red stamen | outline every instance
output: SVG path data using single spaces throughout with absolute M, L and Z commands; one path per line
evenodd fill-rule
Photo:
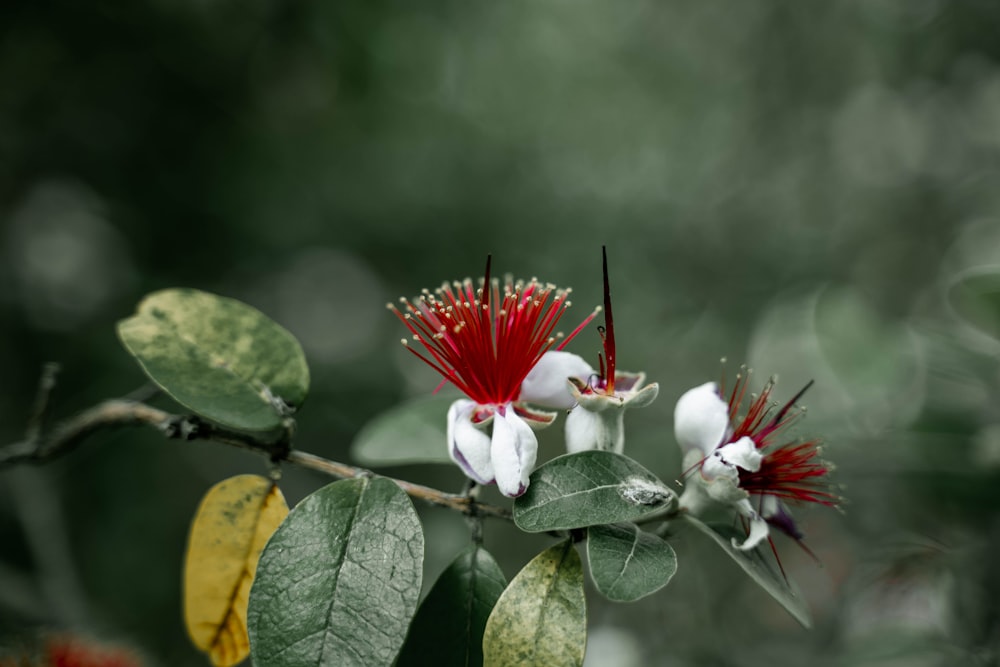
M 767 540 L 780 572 L 784 580 L 786 585 L 789 585 L 789 581 L 780 558 L 772 537 L 768 534 Z
M 812 380 L 777 412 L 775 416 L 765 425 L 774 407 L 770 398 L 775 383 L 774 378 L 768 381 L 759 395 L 753 396 L 745 415 L 738 417 L 738 411 L 745 397 L 751 371 L 747 371 L 745 377 L 743 374 L 737 375 L 736 382 L 728 399 L 730 419 L 734 424 L 732 442 L 744 436 L 752 438 L 759 450 L 770 445 L 769 438 L 776 432 L 790 424 L 799 417 L 800 413 L 790 413 L 791 409 L 812 385 Z
M 778 413 L 772 423 L 772 426 L 776 427 L 780 426 L 781 421 L 790 408 L 799 401 L 809 388 L 814 384 L 814 380 L 810 380 L 795 396 L 786 403 Z
M 769 496 L 778 501 L 796 504 L 814 503 L 831 507 L 839 505 L 841 500 L 828 480 L 832 467 L 820 457 L 819 443 L 815 439 L 798 442 L 775 442 L 779 433 L 801 416 L 802 412 L 791 410 L 812 385 L 812 380 L 790 400 L 776 411 L 771 396 L 775 381 L 769 380 L 758 395 L 751 395 L 745 414 L 740 417 L 739 412 L 747 393 L 750 374 L 748 370 L 736 377 L 735 383 L 727 399 L 732 432 L 727 442 L 735 442 L 744 437 L 750 437 L 762 455 L 760 467 L 754 472 L 738 468 L 739 487 L 756 498 L 762 515 L 765 497 Z M 790 536 L 811 556 L 816 557 L 802 542 L 802 536 L 785 513 L 778 516 L 764 517 L 768 522 Z M 784 571 L 772 540 L 768 538 L 769 543 L 784 576 Z M 791 526 L 781 524 L 779 517 L 784 517 Z
M 602 334 L 604 353 L 606 361 L 606 373 L 602 368 L 602 373 L 606 379 L 606 393 L 611 396 L 614 392 L 615 378 L 616 352 L 608 270 L 606 246 L 602 246 L 602 258 L 605 316 L 606 329 Z
M 560 333 L 556 336 L 562 338 L 561 342 L 555 348 L 555 350 L 560 351 L 577 335 L 587 327 L 601 310 L 601 308 L 597 307 L 568 335 L 563 338 Z M 566 302 L 565 307 L 569 307 L 569 302 Z
M 482 285 L 477 291 L 470 280 L 443 286 L 433 293 L 425 290 L 422 296 L 412 301 L 403 300 L 404 311 L 389 305 L 424 350 L 407 345 L 407 349 L 478 403 L 484 405 L 502 405 L 517 399 L 524 378 L 545 352 L 552 348 L 556 339 L 553 332 L 568 304 L 566 300 L 568 290 L 559 290 L 553 285 L 541 285 L 534 279 L 526 284 L 505 278 L 502 291 L 499 281 L 491 277 L 491 256 L 488 256 Z M 589 318 L 559 345 L 559 349 L 571 340 L 596 313 Z
M 798 444 L 787 444 L 774 447 L 769 451 L 765 452 L 759 470 L 755 472 L 739 469 L 740 487 L 752 494 L 768 495 L 784 500 L 806 503 L 815 503 L 831 506 L 839 504 L 840 498 L 829 490 L 829 485 L 826 478 L 830 471 L 829 465 L 819 457 L 818 443 L 813 440 Z

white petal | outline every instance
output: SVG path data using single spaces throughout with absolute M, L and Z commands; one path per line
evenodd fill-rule
M 575 377 L 586 382 L 596 371 L 578 355 L 562 351 L 549 351 L 544 354 L 522 382 L 520 395 L 518 400 L 532 402 L 546 407 L 566 409 L 572 408 L 575 402 L 569 388 L 568 377 Z
M 727 461 L 717 451 L 705 458 L 701 470 L 701 474 L 706 481 L 711 482 L 720 479 L 728 479 L 734 481 L 738 479 L 738 471 L 735 465 Z
M 727 505 L 734 505 L 747 499 L 750 495 L 739 486 L 739 478 L 735 466 L 727 467 L 725 473 L 710 479 L 703 473 L 700 478 L 706 489 L 707 494 L 717 502 Z
M 537 455 L 537 440 L 534 433 L 524 420 L 515 413 L 509 404 L 501 415 L 500 410 L 494 415 L 492 445 L 492 463 L 498 488 L 502 494 L 508 497 L 517 497 L 527 489 L 529 476 L 533 469 Z
M 491 450 L 491 438 L 471 421 L 471 416 L 478 406 L 473 400 L 459 399 L 450 406 L 447 419 L 447 434 L 449 453 L 453 461 L 462 468 L 467 476 L 479 483 L 486 484 L 493 482 L 494 478 Z
M 616 395 L 608 395 L 603 393 L 590 391 L 580 392 L 578 387 L 574 386 L 571 390 L 576 401 L 576 405 L 592 412 L 600 412 L 611 409 L 620 410 L 623 405 L 622 400 Z
M 737 504 L 737 508 L 741 514 L 749 520 L 750 524 L 750 528 L 748 536 L 742 543 L 738 543 L 735 538 L 732 541 L 733 546 L 738 549 L 746 551 L 754 548 L 761 542 L 768 537 L 769 531 L 768 524 L 758 513 L 753 510 L 749 500 L 744 500 Z
M 567 452 L 572 453 L 596 449 L 622 453 L 624 443 L 623 410 L 608 410 L 601 412 L 593 412 L 581 405 L 574 408 L 567 416 L 565 428 Z
M 674 421 L 675 436 L 683 451 L 699 448 L 706 456 L 722 443 L 729 427 L 729 413 L 727 403 L 719 397 L 716 383 L 710 382 L 687 391 L 680 398 L 675 406 Z
M 783 510 L 779 501 L 776 497 L 769 495 L 763 495 L 761 499 L 760 510 L 761 515 L 766 518 L 770 518 L 779 514 Z
M 728 463 L 736 466 L 750 472 L 755 472 L 759 470 L 761 465 L 762 457 L 754 442 L 750 437 L 744 436 L 735 442 L 727 444 L 713 453 Z
M 598 415 L 578 406 L 569 412 L 566 419 L 565 427 L 566 447 L 568 453 L 575 453 L 596 449 L 596 441 L 593 435 L 594 430 L 599 419 Z
M 531 408 L 524 404 L 519 403 L 512 404 L 512 408 L 516 410 L 518 416 L 525 420 L 529 427 L 536 431 L 544 429 L 553 424 L 557 417 L 558 412 L 545 411 Z
M 698 516 L 711 507 L 715 505 L 714 501 L 708 494 L 706 486 L 699 472 L 695 472 L 686 477 L 684 484 L 684 490 L 679 499 L 679 508 L 689 512 L 694 516 Z M 691 470 L 699 466 L 703 459 L 699 450 L 691 450 L 685 454 L 682 463 L 683 470 Z
M 626 400 L 626 407 L 635 408 L 640 408 L 645 407 L 652 403 L 658 395 L 659 390 L 658 383 L 653 383 L 629 395 Z

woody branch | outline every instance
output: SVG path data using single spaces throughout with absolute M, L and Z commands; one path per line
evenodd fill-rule
M 131 398 L 110 399 L 84 410 L 47 431 L 42 427 L 49 394 L 55 384 L 56 367 L 50 363 L 43 372 L 35 407 L 23 440 L 0 447 L 0 470 L 20 464 L 42 464 L 73 451 L 91 435 L 100 431 L 133 426 L 152 426 L 167 439 L 204 440 L 253 451 L 265 455 L 273 462 L 286 462 L 339 479 L 347 479 L 375 475 L 372 471 L 328 459 L 291 447 L 292 423 L 280 431 L 258 434 L 233 430 L 191 415 L 174 414 Z M 500 507 L 478 502 L 473 493 L 455 494 L 397 479 L 389 478 L 411 497 L 472 516 L 512 519 L 510 511 Z

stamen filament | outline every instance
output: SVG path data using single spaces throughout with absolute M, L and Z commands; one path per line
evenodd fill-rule
M 402 309 L 388 305 L 423 348 L 423 352 L 406 345 L 410 351 L 474 400 L 483 405 L 503 405 L 517 399 L 522 381 L 539 359 L 559 341 L 558 349 L 562 349 L 597 313 L 592 314 L 567 337 L 554 332 L 569 303 L 566 299 L 570 290 L 561 290 L 550 284 L 541 285 L 534 277 L 528 284 L 505 275 L 503 283 L 492 277 L 492 257 L 488 255 L 484 276 L 478 290 L 471 279 L 444 284 L 432 293 L 427 290 L 411 301 L 403 300 Z

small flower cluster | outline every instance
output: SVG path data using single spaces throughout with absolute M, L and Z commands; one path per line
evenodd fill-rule
M 656 383 L 644 387 L 645 374 L 616 371 L 616 349 L 606 251 L 603 256 L 604 300 L 605 327 L 600 328 L 603 346 L 603 355 L 599 357 L 599 373 L 586 383 L 578 377 L 568 377 L 571 393 L 576 405 L 567 417 L 566 430 L 567 450 L 571 452 L 599 449 L 624 453 L 624 413 L 626 409 L 646 407 L 656 399 L 659 389 Z
M 603 343 L 597 369 L 563 348 L 603 309 L 597 308 L 564 338 L 555 329 L 569 304 L 569 290 L 541 283 L 492 280 L 490 259 L 479 288 L 469 279 L 442 287 L 390 308 L 408 328 L 418 346 L 402 340 L 409 350 L 468 396 L 452 403 L 447 415 L 447 442 L 450 455 L 470 479 L 482 484 L 495 482 L 502 493 L 513 498 L 525 492 L 538 454 L 534 430 L 551 425 L 557 415 L 530 406 L 569 410 L 566 422 L 566 446 L 570 453 L 593 449 L 624 452 L 624 410 L 649 405 L 658 396 L 658 384 L 645 385 L 645 374 L 618 371 L 606 251 L 603 257 L 605 326 L 599 328 Z M 779 409 L 771 401 L 773 381 L 751 399 L 745 414 L 738 414 L 747 396 L 747 375 L 740 374 L 729 396 L 713 382 L 688 390 L 675 405 L 675 436 L 685 455 L 688 482 L 680 503 L 682 510 L 697 515 L 715 504 L 732 507 L 743 520 L 748 537 L 736 547 L 750 550 L 769 537 L 771 527 L 801 542 L 802 536 L 785 503 L 817 503 L 833 507 L 840 502 L 827 481 L 831 467 L 821 459 L 817 441 L 787 442 L 778 438 L 801 413 L 792 409 L 805 390 Z
M 738 549 L 749 550 L 770 537 L 768 528 L 776 528 L 801 544 L 802 536 L 785 503 L 838 505 L 841 499 L 834 494 L 827 478 L 833 467 L 821 458 L 819 444 L 816 440 L 786 441 L 780 436 L 803 413 L 793 409 L 811 383 L 780 408 L 770 399 L 775 380 L 769 380 L 759 394 L 750 396 L 745 414 L 739 412 L 747 398 L 749 372 L 739 374 L 727 398 L 724 389 L 709 381 L 684 393 L 676 404 L 674 419 L 675 436 L 682 449 L 689 482 L 680 500 L 680 507 L 696 515 L 714 503 L 732 506 L 743 519 L 749 536 L 741 543 L 733 543 Z
M 532 430 L 551 425 L 556 414 L 529 408 L 526 401 L 548 407 L 567 407 L 569 400 L 564 378 L 592 372 L 581 358 L 560 350 L 596 316 L 596 310 L 557 345 L 555 329 L 567 306 L 569 292 L 534 280 L 525 283 L 506 278 L 502 286 L 490 277 L 491 263 L 488 258 L 483 283 L 477 290 L 470 279 L 441 287 L 433 293 L 426 291 L 414 301 L 401 300 L 403 310 L 389 306 L 421 345 L 423 352 L 403 341 L 408 349 L 469 397 L 452 403 L 447 416 L 447 438 L 450 456 L 471 479 L 483 484 L 496 482 L 502 494 L 513 497 L 524 493 L 537 456 L 537 440 Z M 534 369 L 537 374 L 525 382 Z

